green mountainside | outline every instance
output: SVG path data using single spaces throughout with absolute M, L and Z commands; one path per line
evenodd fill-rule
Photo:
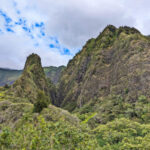
M 150 92 L 150 63 L 149 59 L 150 53 L 150 38 L 141 34 L 136 28 L 124 27 L 117 28 L 109 24 L 104 30 L 96 39 L 92 39 L 88 41 L 81 51 L 70 61 L 68 65 L 60 79 L 59 92 L 58 105 L 70 111 L 79 112 L 83 114 L 97 112 L 93 119 L 97 123 L 106 123 L 118 117 L 125 117 L 140 121 L 148 122 L 150 118 L 149 117 L 150 112 L 149 108 L 150 96 L 149 90 Z
M 12 85 L 8 86 L 0 87 L 0 149 L 5 150 L 150 150 L 150 144 L 150 76 L 150 37 L 142 35 L 137 29 L 128 27 L 121 27 L 117 28 L 109 24 L 97 38 L 90 39 L 83 48 L 68 64 L 66 68 L 42 68 L 40 57 L 36 54 L 32 54 L 28 57 L 23 71 Z M 49 74 L 52 78 L 46 78 Z
M 0 68 L 0 86 L 4 86 L 6 84 L 10 85 L 14 83 L 14 81 L 16 81 L 21 75 L 23 71 L 21 70 L 16 70 L 10 69 Z M 55 67 L 52 66 L 48 67 L 43 67 L 47 78 L 50 78 L 53 83 L 56 84 L 57 84 L 60 77 L 62 71 L 64 70 L 65 66 Z
M 95 98 L 105 97 L 109 95 L 109 94 L 120 95 L 126 99 L 135 102 L 140 95 L 144 95 L 149 97 L 149 78 L 148 80 L 150 74 L 149 69 L 149 56 L 150 52 L 149 50 L 150 42 L 150 38 L 144 36 L 140 34 L 140 32 L 133 28 L 125 27 L 116 28 L 113 26 L 107 26 L 101 34 L 95 39 L 90 39 L 79 53 L 70 61 L 61 78 L 60 87 L 60 104 L 62 107 L 70 109 L 69 105 L 74 105 L 74 109 L 77 107 L 82 107 L 91 100 L 91 101 Z

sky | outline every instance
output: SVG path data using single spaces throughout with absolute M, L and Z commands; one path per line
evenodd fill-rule
M 126 25 L 137 28 L 142 33 L 145 35 L 150 35 L 150 10 L 149 8 L 150 4 L 150 0 L 0 0 L 0 67 L 4 68 L 21 69 L 23 68 L 26 58 L 29 54 L 34 53 L 39 54 L 42 60 L 42 66 L 54 66 L 67 65 L 68 61 L 79 51 L 80 51 L 88 39 L 97 37 L 102 31 L 106 26 L 111 24 L 117 27 Z

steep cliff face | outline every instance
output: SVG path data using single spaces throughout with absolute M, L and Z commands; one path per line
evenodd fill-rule
M 148 99 L 150 96 L 150 38 L 142 35 L 139 31 L 134 28 L 127 27 L 123 27 L 117 28 L 109 24 L 104 30 L 96 39 L 90 39 L 79 53 L 70 61 L 61 78 L 59 88 L 59 95 L 58 104 L 62 107 L 67 109 L 71 111 L 77 108 L 83 107 L 84 105 L 93 100 L 102 98 L 106 97 L 110 95 L 120 95 L 127 101 L 133 103 L 137 101 L 138 97 L 145 95 Z
M 34 101 L 34 99 L 36 99 L 38 91 L 39 90 L 44 91 L 45 95 L 50 96 L 49 93 L 48 83 L 46 78 L 45 75 L 44 71 L 41 64 L 41 60 L 39 56 L 36 54 L 31 54 L 27 59 L 23 72 L 20 78 L 13 84 L 11 88 L 11 92 L 13 92 L 15 96 L 28 98 L 30 101 Z

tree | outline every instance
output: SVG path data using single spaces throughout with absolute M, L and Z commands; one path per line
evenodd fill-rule
M 38 113 L 42 111 L 42 109 L 47 107 L 48 106 L 49 98 L 45 95 L 43 91 L 39 90 L 38 93 L 36 101 L 34 104 L 34 110 L 32 111 L 37 112 L 38 112 Z

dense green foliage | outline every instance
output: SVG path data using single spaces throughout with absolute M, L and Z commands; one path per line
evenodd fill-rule
M 20 149 L 27 150 L 47 150 L 51 149 L 56 150 L 75 150 L 73 149 L 80 150 L 132 150 L 148 150 L 150 147 L 150 124 L 141 124 L 124 118 L 113 120 L 115 121 L 110 122 L 105 125 L 100 125 L 92 131 L 85 126 L 80 126 L 76 127 L 66 122 L 62 119 L 56 122 L 46 122 L 44 118 L 40 116 L 32 118 L 32 117 L 28 115 L 24 115 L 18 124 L 17 128 L 13 129 L 7 127 L 3 127 L 0 136 L 0 148 L 4 150 L 10 149 L 16 150 Z
M 99 144 L 102 148 L 100 149 L 105 150 L 110 150 L 108 149 L 118 150 L 146 150 L 150 149 L 150 125 L 148 124 L 142 124 L 123 118 L 121 119 L 117 119 L 113 121 L 108 123 L 105 125 L 101 125 L 99 126 L 95 129 L 94 130 L 95 133 Z
M 44 109 L 42 108 L 46 108 L 48 105 L 48 101 L 50 104 L 50 102 L 49 98 L 45 95 L 43 91 L 39 91 L 37 97 L 36 102 L 34 104 L 34 112 L 40 112 Z
M 82 129 L 76 127 L 68 124 L 62 120 L 59 122 L 53 123 L 55 122 L 45 122 L 44 118 L 40 116 L 36 119 L 34 121 L 31 117 L 26 120 L 21 120 L 23 124 L 18 128 L 13 130 L 12 130 L 8 128 L 4 128 L 2 132 L 0 134 L 0 145 L 2 149 L 9 149 L 16 150 L 20 149 L 27 150 L 49 150 L 51 149 L 56 150 L 60 150 L 64 149 L 67 150 L 71 150 L 78 149 L 76 150 L 83 149 L 90 150 L 94 148 L 95 149 L 98 147 L 96 139 L 94 139 L 92 135 L 88 134 L 88 132 L 82 131 Z M 23 118 L 26 119 L 26 118 L 27 117 Z

